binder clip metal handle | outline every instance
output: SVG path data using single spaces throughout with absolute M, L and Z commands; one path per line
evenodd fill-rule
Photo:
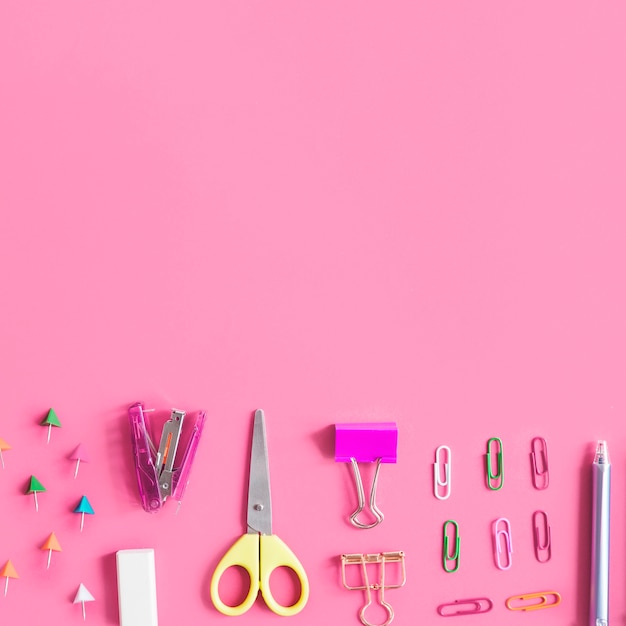
M 370 491 L 369 506 L 371 512 L 376 520 L 368 524 L 359 521 L 358 517 L 363 511 L 365 504 L 365 498 L 364 487 L 357 461 L 353 456 L 351 462 L 357 491 L 358 503 L 357 508 L 349 517 L 351 523 L 358 528 L 363 529 L 367 529 L 372 528 L 380 524 L 384 520 L 384 516 L 376 504 L 376 494 L 381 458 L 377 459 L 375 472 Z
M 396 423 L 343 423 L 335 425 L 335 462 L 350 462 L 353 471 L 359 505 L 349 518 L 350 522 L 356 527 L 362 529 L 372 528 L 383 522 L 384 516 L 377 504 L 376 497 L 380 467 L 381 463 L 397 463 L 398 429 Z M 374 520 L 369 524 L 358 519 L 365 507 L 365 490 L 359 468 L 359 463 L 371 463 L 376 462 L 376 466 L 368 500 L 369 508 Z
M 401 588 L 406 582 L 405 556 L 403 551 L 397 552 L 389 552 L 369 554 L 345 554 L 341 556 L 342 582 L 345 588 L 349 590 L 361 590 L 365 592 L 365 603 L 358 612 L 360 621 L 366 626 L 387 626 L 394 620 L 394 608 L 385 600 L 385 590 Z M 385 621 L 379 624 L 374 624 L 367 619 L 366 613 L 373 602 L 373 591 L 378 593 L 378 604 L 383 608 L 387 615 Z M 360 565 L 362 584 L 354 585 L 349 583 L 346 571 L 349 565 Z M 386 570 L 388 564 L 398 564 L 400 569 L 398 579 L 394 582 L 388 582 Z M 378 568 L 378 579 L 371 582 L 368 572 L 368 563 Z

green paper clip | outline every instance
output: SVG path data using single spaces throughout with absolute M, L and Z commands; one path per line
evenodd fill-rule
M 443 569 L 448 573 L 456 572 L 459 568 L 460 562 L 460 539 L 458 523 L 454 520 L 447 520 L 443 525 L 443 559 L 442 557 Z M 452 536 L 448 535 L 447 529 L 450 524 L 454 527 L 454 532 Z M 450 542 L 454 541 L 454 552 L 450 555 Z M 454 562 L 451 566 L 447 563 Z
M 487 487 L 492 490 L 498 490 L 502 488 L 504 482 L 503 459 L 503 445 L 501 439 L 493 437 L 487 440 L 486 469 L 486 477 Z M 493 458 L 495 454 L 495 462 L 496 470 L 494 474 L 493 470 L 494 465 Z

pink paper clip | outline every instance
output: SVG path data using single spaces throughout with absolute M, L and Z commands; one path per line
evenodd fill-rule
M 496 566 L 502 570 L 507 570 L 511 567 L 513 550 L 512 546 L 511 527 L 509 520 L 505 518 L 499 518 L 494 522 L 493 527 L 494 550 Z M 505 550 L 507 559 L 503 560 L 502 555 Z
M 552 554 L 551 537 L 551 529 L 548 520 L 547 514 L 543 511 L 538 510 L 534 512 L 532 517 L 533 521 L 534 533 L 533 531 L 535 555 L 538 562 L 544 563 L 550 560 Z M 538 518 L 542 518 L 541 524 L 538 523 Z M 544 538 L 542 541 L 542 535 Z
M 376 494 L 379 472 L 381 463 L 397 463 L 398 429 L 396 423 L 341 423 L 335 425 L 335 462 L 350 462 L 352 467 L 358 496 L 358 507 L 350 517 L 350 521 L 355 527 L 363 529 L 372 528 L 382 523 L 384 516 L 376 504 Z M 369 501 L 369 508 L 374 518 L 373 522 L 368 524 L 360 521 L 358 517 L 365 507 L 365 496 L 363 484 L 358 465 L 360 463 L 371 463 L 376 461 L 376 467 L 371 487 Z
M 542 437 L 534 437 L 531 442 L 531 469 L 532 483 L 535 489 L 542 490 L 546 489 L 549 485 L 549 472 L 547 446 L 546 440 Z
M 493 607 L 493 603 L 491 599 L 484 597 L 476 598 L 456 600 L 454 602 L 441 604 L 437 607 L 437 611 L 440 616 L 447 617 L 480 614 L 491 611 Z

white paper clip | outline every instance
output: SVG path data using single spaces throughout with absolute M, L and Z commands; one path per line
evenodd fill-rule
M 494 523 L 493 528 L 494 550 L 496 566 L 502 570 L 507 570 L 511 567 L 513 550 L 512 546 L 511 527 L 509 520 L 505 518 L 499 518 Z M 503 552 L 506 552 L 506 556 L 503 560 Z
M 442 445 L 437 448 L 435 453 L 434 474 L 434 494 L 437 499 L 442 500 L 448 499 L 451 493 L 451 468 L 452 456 L 450 448 L 446 445 Z M 446 454 L 446 460 L 442 462 L 441 457 L 444 450 Z

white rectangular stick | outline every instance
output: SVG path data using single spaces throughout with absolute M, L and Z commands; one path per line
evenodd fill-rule
M 116 553 L 120 626 L 158 626 L 155 565 L 154 549 L 132 549 L 130 550 L 121 550 Z

